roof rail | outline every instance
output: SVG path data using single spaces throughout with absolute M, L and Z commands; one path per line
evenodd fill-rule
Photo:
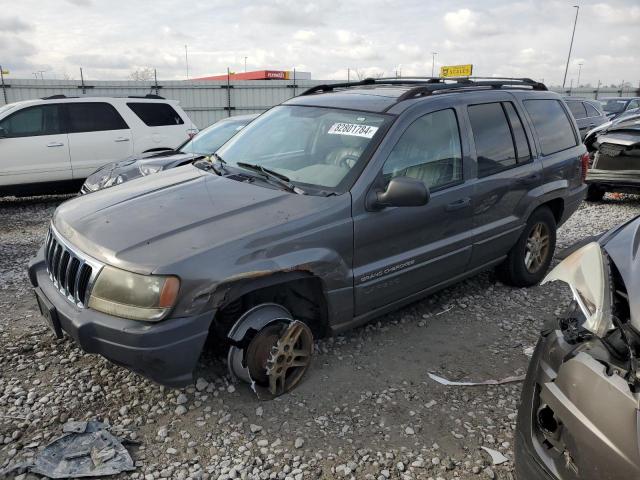
M 52 100 L 70 98 L 79 98 L 77 97 L 70 97 L 63 94 L 57 94 L 55 95 L 48 96 L 46 97 L 42 97 L 41 100 Z
M 478 87 L 497 89 L 509 86 L 529 88 L 533 90 L 544 91 L 548 90 L 544 84 L 528 78 L 470 77 L 441 78 L 437 77 L 408 77 L 392 78 L 368 78 L 358 82 L 353 82 L 317 85 L 305 91 L 300 95 L 307 95 L 319 92 L 328 92 L 338 88 L 345 88 L 368 85 L 416 85 L 399 96 L 398 101 L 421 96 L 426 96 L 441 90 L 449 90 Z
M 164 99 L 166 98 L 156 94 L 147 94 L 143 96 L 139 95 L 141 96 L 132 95 L 127 97 L 128 98 L 132 98 L 151 99 L 157 99 L 166 100 Z
M 300 94 L 301 96 L 308 95 L 319 92 L 319 91 L 326 92 L 332 91 L 335 88 L 346 88 L 356 86 L 368 85 L 372 85 L 376 83 L 376 80 L 372 78 L 367 78 L 357 82 L 347 82 L 331 84 L 323 84 L 317 85 L 306 90 Z

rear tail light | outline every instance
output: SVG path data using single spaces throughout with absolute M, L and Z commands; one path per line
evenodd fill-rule
M 589 167 L 590 159 L 589 155 L 588 153 L 584 153 L 580 158 L 581 164 L 581 177 L 582 183 L 585 183 L 587 172 Z

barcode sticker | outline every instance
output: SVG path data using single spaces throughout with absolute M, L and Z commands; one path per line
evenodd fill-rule
M 328 134 L 332 134 L 352 136 L 356 136 L 366 138 L 372 138 L 378 129 L 378 127 L 357 124 L 345 123 L 335 123 L 329 128 Z

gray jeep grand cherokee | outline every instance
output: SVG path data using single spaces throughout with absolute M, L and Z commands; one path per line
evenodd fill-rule
M 231 374 L 274 396 L 296 385 L 309 365 L 314 336 L 343 331 L 495 265 L 505 281 L 518 286 L 535 285 L 544 275 L 553 255 L 557 228 L 577 209 L 585 193 L 584 179 L 588 158 L 576 126 L 561 98 L 539 83 L 526 79 L 428 79 L 372 79 L 350 84 L 320 85 L 264 113 L 222 147 L 212 161 L 202 161 L 65 202 L 56 210 L 46 241 L 28 268 L 41 311 L 57 335 L 67 332 L 85 351 L 97 353 L 168 386 L 180 386 L 192 381 L 192 373 L 208 336 L 222 337 L 229 344 L 228 361 Z

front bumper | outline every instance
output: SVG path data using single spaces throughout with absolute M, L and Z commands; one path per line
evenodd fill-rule
M 638 428 L 640 420 L 637 397 L 631 392 L 625 380 L 617 374 L 608 374 L 604 365 L 597 360 L 598 350 L 603 348 L 597 340 L 569 344 L 565 339 L 562 331 L 557 328 L 547 328 L 541 337 L 532 358 L 522 392 L 515 445 L 516 453 L 516 473 L 519 480 L 557 479 L 562 480 L 606 480 L 640 478 L 640 451 L 638 447 Z M 542 411 L 553 414 L 553 423 L 558 428 L 544 430 L 538 418 Z
M 107 315 L 88 308 L 79 308 L 65 299 L 49 280 L 42 248 L 29 264 L 29 275 L 32 285 L 54 306 L 61 329 L 74 339 L 85 352 L 99 354 L 111 361 L 143 375 L 160 384 L 172 387 L 180 387 L 192 383 L 194 370 L 208 334 L 214 311 L 188 317 L 171 318 L 155 323 L 135 321 Z

